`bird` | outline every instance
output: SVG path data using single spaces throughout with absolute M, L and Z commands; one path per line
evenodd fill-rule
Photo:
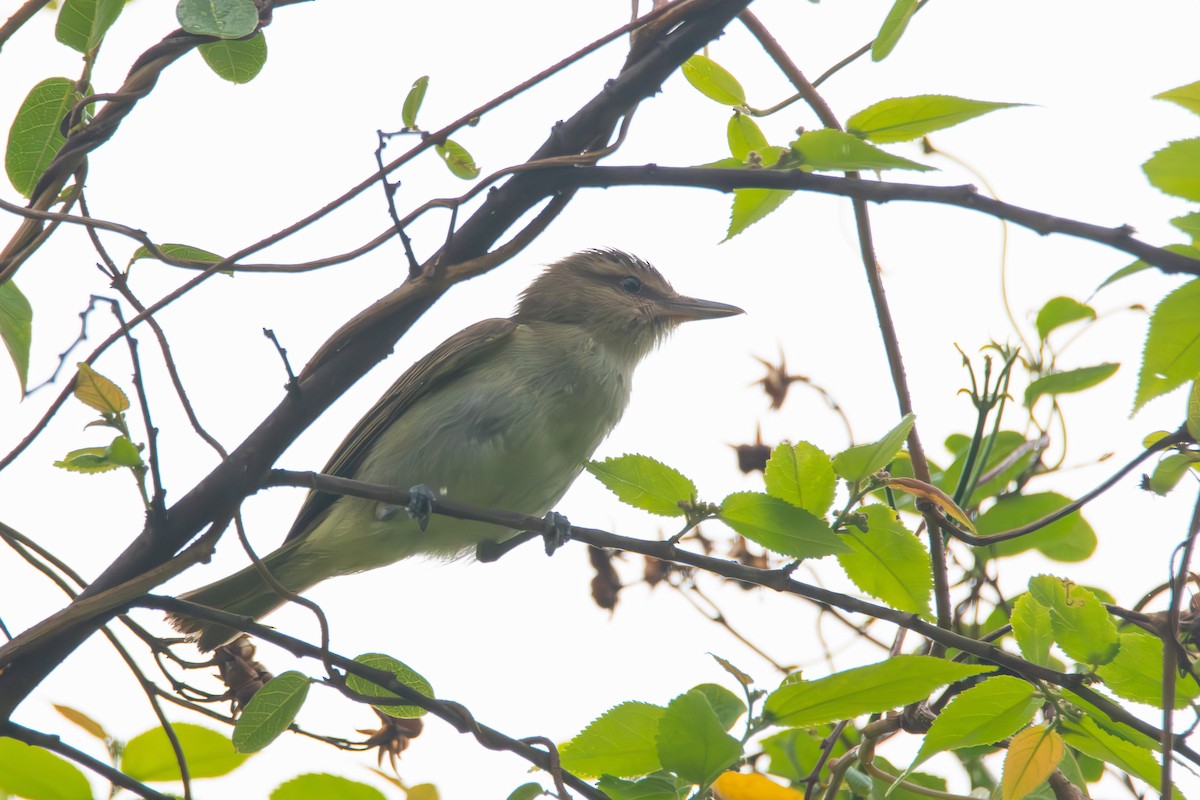
M 619 420 L 628 404 L 634 368 L 681 322 L 744 314 L 737 306 L 683 296 L 647 261 L 614 249 L 591 249 L 572 254 L 548 266 L 522 293 L 512 317 L 482 320 L 456 333 L 410 367 L 350 431 L 322 472 L 365 482 L 404 487 L 469 504 L 539 516 L 551 511 Z M 414 555 L 450 559 L 466 555 L 483 542 L 502 542 L 519 532 L 488 523 L 433 516 L 415 520 L 405 506 L 315 491 L 309 492 L 283 544 L 261 560 L 280 585 L 298 594 L 331 577 L 374 569 Z M 239 572 L 179 596 L 184 600 L 258 620 L 285 603 L 253 563 Z M 176 613 L 168 620 L 203 651 L 210 651 L 242 635 L 236 629 Z

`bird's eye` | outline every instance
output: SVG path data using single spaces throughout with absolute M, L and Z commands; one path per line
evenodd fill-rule
M 635 276 L 630 275 L 622 278 L 619 284 L 624 291 L 630 294 L 636 294 L 640 289 L 642 285 L 641 281 Z

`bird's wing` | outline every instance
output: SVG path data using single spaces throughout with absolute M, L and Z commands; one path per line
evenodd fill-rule
M 506 341 L 518 326 L 513 320 L 496 318 L 478 322 L 455 334 L 410 367 L 390 388 L 350 432 L 334 453 L 322 472 L 346 478 L 353 478 L 376 438 L 418 400 L 438 387 L 459 376 Z M 289 541 L 303 536 L 337 499 L 337 495 L 312 491 L 306 498 L 285 540 Z

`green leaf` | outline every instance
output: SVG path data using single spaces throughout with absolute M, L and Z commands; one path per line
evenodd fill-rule
M 1138 260 L 1118 270 L 1108 277 L 1097 287 L 1097 291 L 1117 281 L 1146 269 L 1150 269 L 1151 265 L 1142 260 Z M 1200 249 L 1191 245 L 1179 244 L 1171 244 L 1161 248 L 1169 252 L 1195 259 L 1200 260 Z
M 661 769 L 656 742 L 659 723 L 666 711 L 663 707 L 642 702 L 627 701 L 612 708 L 593 721 L 579 734 L 559 748 L 561 763 L 564 769 L 580 776 L 593 778 L 605 774 L 621 777 L 641 776 Z
M 1151 491 L 1160 496 L 1164 496 L 1170 493 L 1182 478 L 1197 461 L 1189 454 L 1176 453 L 1164 457 L 1157 463 L 1146 484 Z
M 186 757 L 190 779 L 221 776 L 230 773 L 244 762 L 249 756 L 235 751 L 230 740 L 218 732 L 190 723 L 174 723 L 173 728 Z M 163 728 L 153 728 L 129 740 L 122 754 L 120 769 L 134 779 L 140 781 L 179 781 L 181 776 L 174 751 Z
M 1014 637 L 1023 657 L 1032 663 L 1042 666 L 1050 666 L 1050 650 L 1054 640 L 1051 618 L 1049 609 L 1036 600 L 1028 593 L 1022 593 L 1016 600 L 1013 607 L 1011 622 Z
M 233 746 L 238 752 L 251 753 L 263 749 L 289 728 L 303 704 L 309 691 L 310 679 L 299 671 L 288 671 L 273 678 L 254 695 L 237 720 L 232 737 Z
M 894 428 L 877 441 L 852 447 L 835 456 L 833 460 L 833 466 L 838 475 L 855 484 L 887 466 L 896 456 L 911 430 L 916 418 L 911 413 L 906 415 Z
M 1200 441 L 1200 378 L 1193 382 L 1189 395 L 1187 411 L 1186 428 L 1189 434 L 1196 440 Z
M 1113 765 L 1152 786 L 1157 790 L 1161 790 L 1161 775 L 1160 766 L 1149 750 L 1117 737 L 1104 730 L 1090 717 L 1084 717 L 1078 720 L 1064 719 L 1058 729 L 1066 743 L 1087 755 Z M 1176 788 L 1173 795 L 1177 798 L 1183 798 Z
M 739 740 L 727 734 L 704 694 L 692 690 L 672 700 L 661 719 L 656 738 L 658 754 L 663 768 L 694 784 L 707 785 L 742 756 L 742 746 Z
M 165 243 L 158 246 L 159 251 L 165 256 L 176 260 L 196 262 L 197 267 L 222 261 L 223 257 L 203 249 L 189 245 L 173 243 Z M 146 246 L 139 246 L 134 252 L 127 264 L 131 265 L 138 260 L 147 259 L 159 260 Z
M 1008 556 L 1036 548 L 1049 558 L 1063 562 L 1076 562 L 1085 560 L 1094 552 L 1097 541 L 1095 532 L 1077 510 L 1063 518 L 1026 535 L 991 545 L 985 552 L 992 558 Z M 1071 503 L 1070 498 L 1052 492 L 1029 494 L 1011 494 L 1003 497 L 976 520 L 976 527 L 981 535 L 989 535 L 1015 529 L 1051 514 Z
M 687 81 L 702 94 L 719 103 L 730 106 L 746 105 L 745 91 L 736 78 L 710 58 L 697 53 L 682 64 L 682 72 Z
M 1194 83 L 1174 88 L 1155 95 L 1154 98 L 1173 102 L 1194 113 L 1200 114 L 1200 81 Z
M 412 85 L 404 101 L 402 109 L 402 120 L 405 130 L 417 130 L 416 122 L 418 113 L 423 102 L 429 83 L 430 77 L 426 75 L 418 78 Z
M 236 84 L 244 84 L 256 77 L 264 66 L 268 53 L 264 34 L 260 31 L 248 39 L 232 40 L 224 40 L 198 45 L 199 52 L 206 63 L 219 77 Z
M 872 505 L 859 509 L 867 515 L 869 529 L 865 532 L 849 525 L 841 538 L 854 552 L 837 555 L 839 563 L 850 579 L 864 592 L 899 610 L 931 617 L 930 594 L 934 585 L 929 553 L 919 539 L 906 529 L 893 509 L 882 505 Z
M 685 512 L 681 505 L 696 501 L 697 490 L 694 483 L 676 470 L 649 457 L 635 454 L 628 454 L 601 462 L 592 460 L 585 464 L 585 469 L 597 478 L 624 503 L 651 513 L 668 517 L 683 516 Z
M 742 162 L 747 161 L 750 152 L 762 153 L 769 145 L 760 128 L 753 118 L 735 111 L 727 126 L 727 138 L 732 156 Z
M 269 796 L 270 800 L 327 800 L 332 797 L 338 800 L 386 800 L 385 795 L 373 786 L 331 774 L 317 773 L 308 773 L 286 781 L 273 790 Z
M 994 743 L 1007 738 L 1030 722 L 1043 702 L 1042 694 L 1031 684 L 1014 676 L 1000 675 L 988 679 L 956 696 L 939 715 L 926 735 L 912 766 L 916 766 L 938 752 Z
M 732 204 L 730 223 L 724 241 L 728 241 L 779 208 L 794 192 L 790 190 L 753 188 L 746 188 L 733 190 L 734 199 Z
M 1024 404 L 1028 409 L 1043 395 L 1055 395 L 1079 392 L 1095 386 L 1111 377 L 1119 367 L 1119 363 L 1106 363 L 1098 365 L 1048 374 L 1036 379 L 1027 387 L 1024 398 Z
M 850 548 L 833 532 L 825 521 L 787 502 L 765 494 L 752 492 L 741 492 L 728 495 L 720 505 L 719 518 L 742 536 L 780 554 L 797 558 L 819 557 L 840 552 L 850 552 Z
M 917 0 L 896 0 L 884 21 L 872 45 L 872 60 L 876 62 L 883 60 L 892 52 L 905 30 L 918 5 Z
M 1175 141 L 1160 149 L 1143 164 L 1143 170 L 1151 184 L 1165 193 L 1194 201 L 1200 200 L 1200 137 L 1185 140 Z
M 727 689 L 717 684 L 708 683 L 698 685 L 689 691 L 698 693 L 705 697 L 722 726 L 723 730 L 728 731 L 747 710 L 745 703 L 736 695 Z
M 506 800 L 532 800 L 546 792 L 541 785 L 537 783 L 530 782 L 523 784 L 512 791 Z
M 1200 312 L 1200 278 L 1184 284 L 1167 295 L 1158 305 L 1151 316 L 1138 383 L 1134 411 L 1138 410 L 1149 400 L 1167 393 L 1186 382 L 1193 380 L 1200 374 Z
M 79 401 L 103 414 L 118 414 L 130 408 L 128 398 L 118 386 L 106 377 L 94 371 L 87 362 L 77 362 L 76 384 L 73 394 Z
M 447 139 L 444 144 L 436 145 L 435 149 L 450 170 L 453 175 L 461 179 L 470 180 L 479 176 L 480 170 L 469 153 L 463 147 L 453 140 Z
M 1191 213 L 1175 217 L 1170 220 L 1171 224 L 1188 235 L 1191 239 L 1194 245 L 1200 238 L 1200 212 L 1193 212 Z
M 128 467 L 139 467 L 144 466 L 140 450 L 129 438 L 123 435 L 116 436 L 105 451 L 104 456 L 108 461 L 119 466 Z
M 852 115 L 846 122 L 847 132 L 880 144 L 908 141 L 917 139 L 933 131 L 948 128 L 995 110 L 1020 106 L 1025 104 L 979 101 L 945 95 L 920 95 L 916 96 L 887 99 L 876 103 Z
M 1069 581 L 1048 575 L 1040 575 L 1029 580 L 1029 592 L 1036 601 L 1048 608 L 1056 642 L 1069 657 L 1083 664 L 1100 665 L 1109 663 L 1117 654 L 1120 644 L 1116 627 L 1105 608 L 1092 592 Z
M 833 129 L 821 129 L 803 132 L 791 145 L 801 165 L 811 170 L 818 171 L 836 170 L 841 171 L 899 169 L 929 171 L 935 168 L 892 154 L 868 144 L 852 134 Z
M 670 774 L 659 773 L 634 782 L 609 775 L 602 776 L 596 786 L 612 800 L 682 800 L 691 793 L 686 789 L 691 785 L 676 786 L 680 781 Z
M 100 44 L 106 32 L 120 14 L 124 6 L 124 0 L 65 0 L 58 16 L 55 32 L 56 40 L 82 53 L 88 53 Z
M 1036 325 L 1039 337 L 1042 341 L 1046 340 L 1050 332 L 1064 325 L 1081 320 L 1093 320 L 1097 317 L 1095 310 L 1090 306 L 1079 302 L 1070 297 L 1058 296 L 1048 301 L 1037 314 Z
M 366 666 L 392 673 L 400 683 L 430 698 L 434 697 L 434 692 L 429 682 L 421 675 L 402 662 L 385 654 L 377 653 L 367 653 L 354 658 L 356 662 Z M 346 686 L 360 695 L 376 697 L 387 697 L 398 696 L 378 685 L 352 674 L 346 674 Z M 378 710 L 390 716 L 400 718 L 416 718 L 426 714 L 426 710 L 414 705 L 398 705 L 392 706 L 372 705 Z
M 1145 631 L 1135 630 L 1120 634 L 1120 648 L 1115 658 L 1097 670 L 1097 674 L 1116 695 L 1125 699 L 1148 704 L 1159 708 L 1163 708 L 1163 641 Z M 1192 676 L 1182 676 L 1177 671 L 1175 678 L 1174 709 L 1186 708 L 1200 693 L 1200 687 Z
M 66 760 L 44 749 L 28 745 L 11 738 L 0 738 L 0 792 L 29 800 L 89 800 L 93 797 L 90 785 L 82 772 Z
M 176 16 L 182 28 L 189 33 L 197 35 L 209 35 L 224 39 L 236 39 L 250 35 L 258 26 L 258 12 L 252 0 L 179 0 L 176 9 Z
M 38 83 L 28 94 L 19 109 L 10 128 L 5 157 L 6 172 L 14 188 L 25 197 L 31 197 L 37 183 L 65 141 L 59 126 L 80 97 L 72 80 L 65 78 L 49 78 Z
M 108 448 L 102 447 L 88 447 L 70 451 L 62 460 L 53 462 L 54 466 L 73 472 L 88 474 L 93 474 L 105 472 L 120 468 L 125 465 L 114 462 L 108 458 Z
M 785 778 L 794 783 L 801 782 L 809 776 L 815 766 L 824 757 L 820 734 L 803 728 L 790 728 L 765 738 L 760 743 L 764 753 L 771 759 L 768 772 Z
M 927 698 L 931 692 L 939 687 L 965 678 L 995 670 L 991 666 L 962 664 L 925 656 L 900 655 L 879 663 L 847 670 L 813 681 L 788 682 L 770 694 L 763 709 L 769 718 L 779 724 L 794 727 L 802 727 L 854 718 L 863 714 L 877 713 Z
M 21 293 L 13 281 L 10 280 L 0 285 L 0 338 L 4 343 L 17 373 L 22 395 L 27 388 L 29 360 L 32 332 L 32 308 L 26 297 Z
M 817 516 L 824 516 L 833 502 L 836 485 L 836 478 L 830 457 L 809 442 L 800 442 L 795 445 L 784 443 L 775 448 L 767 462 L 764 477 L 767 494 L 809 511 Z
M 983 499 L 994 496 L 1009 487 L 1013 480 L 1027 470 L 1038 455 L 1036 449 L 1026 447 L 1024 455 L 1013 459 L 1009 462 L 1009 457 L 1019 448 L 1026 446 L 1026 440 L 1021 434 L 1011 431 L 1001 431 L 994 435 L 984 437 L 979 453 L 988 452 L 986 463 L 981 470 L 976 462 L 977 474 L 985 474 L 1004 463 L 1008 464 L 990 480 L 976 488 L 964 507 L 977 507 Z M 956 491 L 967 458 L 970 440 L 967 436 L 954 435 L 947 438 L 946 445 L 955 455 L 955 459 L 937 479 L 937 485 L 949 494 Z

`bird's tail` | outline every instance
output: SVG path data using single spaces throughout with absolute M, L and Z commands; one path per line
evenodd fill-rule
M 286 598 L 277 593 L 263 576 L 256 565 L 252 564 L 242 570 L 208 585 L 181 595 L 180 599 L 257 620 L 275 610 L 285 602 Z M 168 615 L 168 620 L 179 632 L 184 634 L 203 651 L 210 651 L 235 639 L 241 632 L 234 628 L 207 621 L 172 613 Z M 308 588 L 314 581 L 296 580 L 295 570 L 286 569 L 288 558 L 293 556 L 294 542 L 275 551 L 263 558 L 263 563 L 280 584 L 290 591 L 298 593 Z

